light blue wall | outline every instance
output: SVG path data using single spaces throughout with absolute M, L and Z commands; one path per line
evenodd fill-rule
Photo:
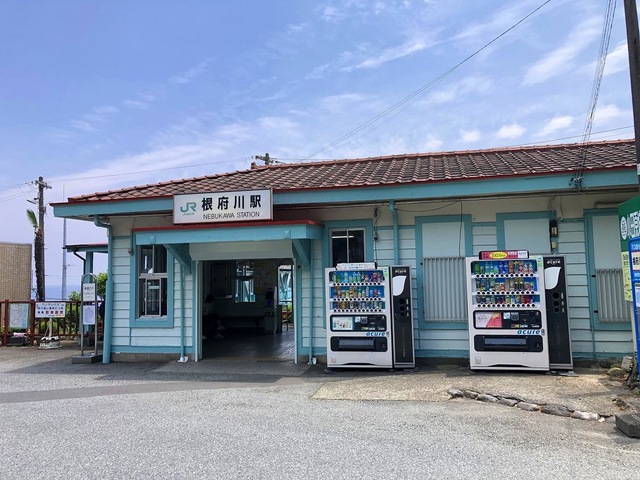
M 528 238 L 520 233 L 527 228 L 527 219 L 533 223 L 531 247 L 548 245 L 548 219 L 552 213 L 540 212 L 507 212 L 495 214 L 495 221 L 475 221 L 473 215 L 410 215 L 405 212 L 400 215 L 398 248 L 400 263 L 412 267 L 415 348 L 418 357 L 468 357 L 468 331 L 466 323 L 448 324 L 424 321 L 424 256 L 460 254 L 466 256 L 477 255 L 480 251 L 512 247 L 511 242 L 526 242 Z M 630 353 L 632 345 L 628 330 L 615 330 L 597 323 L 592 316 L 593 296 L 591 292 L 590 273 L 595 261 L 590 246 L 593 242 L 593 228 L 599 224 L 595 217 L 612 212 L 594 211 L 585 213 L 584 218 L 563 218 L 559 220 L 558 253 L 566 257 L 567 265 L 568 300 L 573 351 L 576 358 L 592 358 Z M 395 243 L 393 227 L 389 220 L 376 225 L 377 240 L 373 242 L 373 221 L 367 218 L 325 222 L 318 239 L 310 240 L 313 271 L 298 262 L 296 270 L 296 287 L 299 300 L 296 304 L 298 356 L 307 356 L 311 345 L 313 356 L 326 354 L 326 317 L 324 268 L 329 265 L 330 228 L 366 228 L 366 261 L 375 261 L 380 265 L 394 264 Z M 171 314 L 162 326 L 137 322 L 131 310 L 135 288 L 135 255 L 130 236 L 122 235 L 113 238 L 113 280 L 114 284 L 113 351 L 174 353 L 181 345 L 179 322 L 182 310 L 179 284 L 180 268 L 176 261 L 172 270 Z M 184 346 L 188 352 L 192 350 L 195 336 L 193 318 L 196 304 L 193 273 L 185 276 Z M 324 214 L 332 216 L 328 209 Z

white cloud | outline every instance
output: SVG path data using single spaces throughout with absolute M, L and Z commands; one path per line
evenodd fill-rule
M 289 33 L 293 34 L 302 32 L 303 31 L 308 29 L 310 25 L 309 23 L 301 23 L 299 24 L 293 24 L 287 25 L 286 29 Z
M 548 121 L 537 134 L 539 136 L 546 136 L 551 134 L 557 131 L 565 129 L 571 126 L 573 122 L 573 116 L 558 116 L 560 117 L 555 117 Z
M 390 48 L 384 50 L 376 56 L 367 59 L 355 65 L 343 68 L 344 71 L 351 71 L 356 69 L 371 68 L 376 68 L 390 61 L 396 60 L 403 57 L 411 55 L 422 50 L 426 49 L 429 45 L 426 41 L 417 39 L 419 40 L 411 40 L 399 46 Z
M 95 132 L 99 130 L 96 128 L 88 122 L 83 120 L 75 120 L 71 122 L 72 127 L 85 132 Z
M 432 134 L 428 134 L 426 139 L 422 144 L 421 152 L 437 151 L 441 150 L 443 143 L 438 137 Z
M 195 66 L 189 69 L 181 75 L 176 76 L 169 79 L 169 84 L 178 84 L 182 85 L 190 83 L 193 79 L 199 76 L 204 72 L 211 61 L 211 59 L 204 59 Z
M 490 91 L 493 84 L 492 80 L 483 76 L 471 76 L 444 89 L 434 92 L 429 99 L 435 103 L 447 103 L 455 100 L 462 96 L 470 94 L 484 94 Z
M 322 10 L 321 15 L 322 19 L 328 22 L 335 22 L 341 19 L 343 15 L 338 9 L 332 6 L 327 6 Z
M 600 35 L 599 19 L 595 18 L 590 18 L 581 23 L 572 30 L 563 44 L 546 55 L 530 67 L 528 69 L 525 74 L 524 85 L 532 85 L 544 82 L 559 75 L 563 74 L 575 69 L 575 61 L 578 55 L 596 38 Z
M 107 114 L 116 113 L 119 111 L 117 107 L 113 106 L 104 106 L 100 107 L 96 107 L 91 110 L 97 114 Z
M 496 134 L 496 137 L 500 139 L 512 139 L 517 138 L 521 136 L 525 133 L 526 129 L 522 126 L 518 124 L 512 124 L 510 125 L 506 125 L 502 126 Z
M 258 126 L 267 130 L 280 132 L 281 134 L 286 133 L 287 135 L 296 134 L 299 128 L 299 124 L 285 117 L 266 116 L 268 117 L 263 117 L 258 120 Z
M 510 27 L 524 16 L 526 11 L 530 10 L 530 6 L 525 2 L 516 2 L 508 7 L 502 7 L 497 10 L 493 16 L 483 23 L 471 23 L 453 37 L 456 40 L 460 40 L 474 44 L 484 44 L 491 38 Z
M 622 119 L 627 118 L 631 119 L 631 112 L 622 110 L 617 106 L 613 104 L 606 105 L 601 105 L 597 106 L 594 114 L 593 125 L 597 124 L 601 126 L 609 124 L 611 121 L 616 120 L 619 122 Z
M 611 75 L 623 71 L 628 71 L 629 67 L 629 60 L 627 44 L 626 42 L 619 45 L 607 55 L 603 76 Z M 593 72 L 595 69 L 595 63 L 592 68 Z
M 321 107 L 332 112 L 344 110 L 346 106 L 351 104 L 360 102 L 366 98 L 363 95 L 355 93 L 349 93 L 345 94 L 325 97 L 320 100 Z
M 126 100 L 122 102 L 125 107 L 136 109 L 144 109 L 148 108 L 149 104 L 146 102 L 139 101 L 133 100 Z
M 475 142 L 481 139 L 481 135 L 479 131 L 477 130 L 472 130 L 468 131 L 465 131 L 461 132 L 461 137 L 462 141 L 472 143 L 470 142 Z

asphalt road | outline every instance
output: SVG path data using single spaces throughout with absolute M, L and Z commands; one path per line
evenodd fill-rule
M 217 388 L 171 390 L 170 384 L 153 393 L 132 381 L 127 392 L 106 396 L 104 391 L 84 397 L 76 395 L 51 400 L 35 396 L 32 400 L 0 403 L 0 456 L 2 460 L 0 478 L 59 479 L 187 479 L 198 478 L 221 479 L 445 479 L 507 478 L 512 479 L 640 479 L 640 441 L 620 434 L 613 425 L 531 413 L 492 404 L 460 400 L 447 402 L 319 400 L 310 398 L 322 384 L 313 382 L 250 383 L 240 388 L 235 384 L 217 384 Z

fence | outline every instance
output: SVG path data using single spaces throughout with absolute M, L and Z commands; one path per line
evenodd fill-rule
M 36 302 L 32 300 L 26 301 L 13 301 L 5 300 L 0 302 L 0 338 L 3 346 L 13 345 L 11 338 L 27 337 L 27 345 L 37 345 L 41 338 L 48 335 L 70 340 L 79 338 L 79 326 L 81 302 L 77 301 L 64 301 L 55 303 L 65 303 L 65 317 L 51 319 L 52 332 L 47 332 L 50 323 L 49 318 L 36 318 Z M 102 330 L 102 322 L 99 318 L 98 325 L 99 338 Z

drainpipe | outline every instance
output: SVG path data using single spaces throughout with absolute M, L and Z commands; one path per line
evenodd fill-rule
M 310 297 L 310 325 L 309 348 L 309 353 L 308 364 L 313 364 L 313 334 L 314 312 L 314 306 L 313 304 L 314 300 L 313 296 L 314 286 L 314 264 L 313 245 L 313 241 L 311 241 L 309 260 L 310 278 L 310 290 L 312 293 Z
M 389 208 L 392 215 L 393 222 L 394 242 L 394 265 L 399 265 L 400 261 L 399 260 L 399 236 L 398 213 L 395 207 L 395 200 L 389 200 Z
M 112 269 L 113 263 L 112 226 L 109 224 L 100 222 L 99 215 L 94 215 L 94 224 L 99 227 L 107 229 L 108 241 L 108 258 L 106 290 L 106 298 L 103 339 L 103 347 L 102 364 L 110 364 L 112 336 L 112 314 L 114 298 L 113 293 L 113 280 Z
M 181 265 L 180 270 L 180 288 L 181 302 L 180 315 L 180 358 L 177 362 L 183 363 L 188 361 L 188 359 L 185 355 L 184 326 L 185 328 L 185 306 L 184 302 L 185 298 L 185 288 L 184 290 L 185 279 L 184 266 Z

